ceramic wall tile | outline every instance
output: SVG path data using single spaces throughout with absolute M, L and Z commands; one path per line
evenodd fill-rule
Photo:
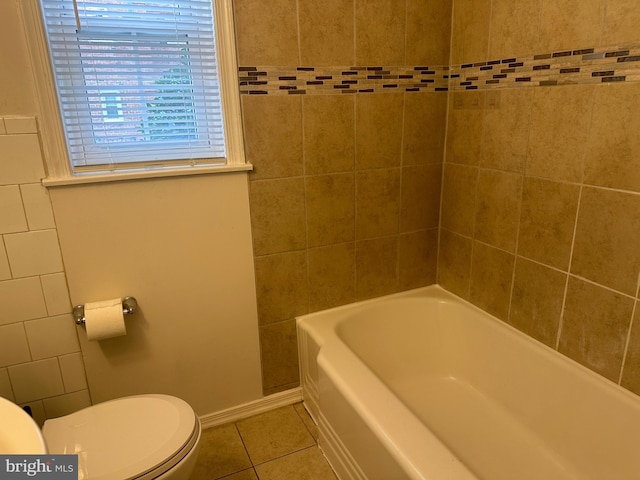
M 267 395 L 295 387 L 299 383 L 298 372 L 298 360 L 297 341 L 295 319 L 260 326 L 260 343 L 263 379 L 263 389 Z
M 304 182 L 302 178 L 284 178 L 278 179 L 251 182 L 250 187 L 251 220 L 253 236 L 254 250 L 255 255 L 263 255 L 301 249 L 306 247 L 305 204 Z
M 300 44 L 300 64 L 305 65 L 351 65 L 355 63 L 354 13 L 353 0 L 329 0 L 321 2 L 298 1 L 298 13 Z
M 48 419 L 64 416 L 88 407 L 91 405 L 91 398 L 87 389 L 71 393 L 67 393 L 56 397 L 43 399 L 43 405 Z
M 397 236 L 392 236 L 360 241 L 356 243 L 356 300 L 362 300 L 396 292 L 398 288 L 398 240 Z
M 640 95 L 640 83 L 613 85 L 595 90 L 592 125 L 587 146 L 584 180 L 586 184 L 636 191 L 640 191 L 640 140 L 636 134 L 640 126 L 640 119 L 638 115 L 635 99 Z
M 69 393 L 87 389 L 86 375 L 81 352 L 78 352 L 59 356 L 59 361 L 65 392 Z
M 355 179 L 353 173 L 312 176 L 305 177 L 306 214 L 308 242 L 309 247 L 313 247 L 351 241 L 355 240 Z
M 76 326 L 72 316 L 69 314 L 27 321 L 24 324 L 33 360 L 38 360 L 67 354 L 76 352 L 80 350 L 76 330 Z
M 571 268 L 572 273 L 629 295 L 636 295 L 640 267 L 640 252 L 636 247 L 635 242 L 628 240 L 640 237 L 640 219 L 637 213 L 640 209 L 640 196 L 633 194 L 593 188 L 583 188 L 575 236 L 575 243 Z
M 440 234 L 440 238 L 438 264 L 438 283 L 448 290 L 465 299 L 469 299 L 469 291 L 471 267 L 472 247 L 473 242 L 471 238 L 462 236 L 442 228 Z
M 0 282 L 0 325 L 26 320 L 45 317 L 47 313 L 45 301 L 43 296 L 39 278 L 37 277 L 29 277 L 27 278 L 17 279 Z
M 469 297 L 470 301 L 489 313 L 503 320 L 507 320 L 508 314 L 515 256 L 509 253 L 479 242 L 474 242 L 471 264 L 470 291 Z
M 391 93 L 384 95 L 370 95 L 358 96 L 356 100 L 356 169 L 381 168 L 387 168 L 400 165 L 401 158 L 403 105 L 404 95 L 396 93 Z
M 567 280 L 566 274 L 519 257 L 516 261 L 513 290 L 508 321 L 512 325 L 527 334 L 555 349 L 559 329 L 565 288 Z
M 579 45 L 592 46 L 600 44 L 605 9 L 609 8 L 609 4 L 618 2 L 608 2 L 604 0 L 543 0 L 543 5 L 540 26 L 540 34 L 539 51 L 556 51 L 574 48 Z
M 7 233 L 22 232 L 27 230 L 28 228 L 19 187 L 16 185 L 0 186 L 0 233 L 4 234 Z
M 629 329 L 634 301 L 630 298 L 587 282 L 571 277 L 569 282 L 559 346 L 559 351 L 591 369 L 617 383 L 620 373 L 625 345 Z
M 259 0 L 236 0 L 234 4 L 237 35 L 238 62 L 242 65 L 297 65 L 299 61 L 299 49 L 298 45 L 296 0 L 277 0 L 266 2 Z
M 398 234 L 399 226 L 400 195 L 401 181 L 401 168 L 380 169 L 361 171 L 356 174 L 356 239 L 363 239 L 394 234 Z
M 446 124 L 447 94 L 443 92 L 433 93 L 423 93 L 418 92 L 405 95 L 402 162 L 403 166 L 430 163 L 442 163 Z
M 305 97 L 303 101 L 304 109 L 304 170 L 307 175 L 333 173 L 353 171 L 355 163 L 355 98 L 351 96 L 318 95 Z
M 518 245 L 518 253 L 533 260 L 567 271 L 570 257 L 580 192 L 580 188 L 576 185 L 556 182 L 530 177 L 525 177 L 524 185 Z
M 406 8 L 404 2 L 399 3 L 393 0 L 370 0 L 365 2 L 359 1 L 355 2 L 356 22 L 356 64 L 361 65 L 399 65 L 404 64 L 405 58 L 404 52 L 405 46 L 405 24 Z
M 43 230 L 11 234 L 5 235 L 5 244 L 8 257 L 12 272 L 14 278 L 20 278 L 29 276 L 62 272 L 63 268 L 62 258 L 58 241 L 57 231 L 53 229 Z
M 437 227 L 439 223 L 442 171 L 442 165 L 437 164 L 402 167 L 402 172 L 400 226 L 400 232 L 406 232 Z
M 19 322 L 7 325 L 0 326 L 0 367 L 5 367 L 11 365 L 18 364 L 31 361 L 31 357 L 23 322 Z
M 454 0 L 453 5 L 451 64 L 459 64 L 482 61 L 487 59 L 488 55 L 491 8 L 491 3 L 484 0 Z
M 449 57 L 451 34 L 451 28 L 452 0 L 407 0 L 406 29 L 406 63 L 418 65 L 445 65 L 449 63 Z M 429 32 L 429 41 L 424 41 L 425 32 Z
M 442 190 L 441 227 L 462 235 L 473 236 L 476 207 L 476 194 L 478 181 L 479 169 L 474 167 L 446 163 L 444 167 L 444 174 Z
M 297 176 L 303 174 L 302 137 L 302 99 L 293 97 L 251 96 L 242 96 L 242 102 L 246 155 L 247 161 L 252 164 L 254 168 L 250 175 L 250 180 Z
M 51 229 L 56 227 L 52 208 L 48 192 L 46 188 L 40 184 L 22 184 L 20 188 L 24 205 L 24 208 L 30 230 Z
M 48 315 L 51 316 L 59 315 L 71 312 L 72 308 L 70 302 L 68 289 L 66 281 L 66 277 L 64 273 L 56 273 L 58 274 L 42 275 L 40 278 L 47 309 Z
M 591 85 L 573 85 L 555 89 L 535 89 L 534 94 L 528 145 L 526 170 L 526 174 L 557 180 L 576 182 L 582 181 L 584 163 L 590 132 L 592 109 L 595 87 Z
M 308 250 L 309 273 L 309 310 L 313 312 L 349 303 L 355 301 L 355 243 L 343 243 Z
M 64 394 L 64 387 L 57 357 L 43 360 L 11 366 L 8 369 L 10 378 L 13 388 L 16 402 L 20 404 Z
M 528 54 L 538 51 L 538 35 L 540 23 L 540 18 L 543 0 L 533 0 L 525 2 L 514 2 L 510 0 L 492 0 L 491 5 L 491 12 L 489 54 L 490 59 L 504 58 L 516 55 Z M 482 59 L 473 59 L 477 61 Z
M 0 185 L 6 185 L 39 182 L 44 176 L 44 170 L 38 137 L 36 134 L 26 134 L 24 135 L 0 135 L 0 152 L 2 152 L 3 160 L 0 164 Z
M 438 244 L 438 229 L 435 228 L 427 230 L 421 230 L 400 235 L 399 239 L 398 250 L 399 290 L 408 290 L 414 288 L 418 288 L 436 283 Z
M 274 255 L 256 257 L 255 262 L 257 291 L 258 315 L 260 324 L 264 325 L 293 318 L 306 313 L 308 308 L 308 288 L 306 276 L 307 269 L 306 252 L 290 252 Z
M 476 239 L 502 249 L 512 252 L 516 249 L 522 190 L 522 175 L 492 170 L 480 169 L 478 184 L 474 234 Z

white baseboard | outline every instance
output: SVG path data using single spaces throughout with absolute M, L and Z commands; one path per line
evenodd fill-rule
M 204 415 L 199 417 L 203 429 L 209 428 L 220 425 L 233 422 L 274 409 L 302 401 L 302 389 L 299 387 L 264 397 L 260 399 L 214 413 Z

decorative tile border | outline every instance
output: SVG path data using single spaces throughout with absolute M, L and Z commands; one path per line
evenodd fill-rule
M 372 93 L 394 91 L 446 91 L 448 87 L 448 66 L 430 67 L 426 66 L 394 67 L 372 66 L 344 67 L 266 67 L 249 66 L 239 68 L 240 91 L 244 94 L 325 94 L 348 93 Z
M 377 93 L 394 91 L 423 92 L 453 91 L 576 84 L 587 84 L 640 81 L 640 43 L 621 47 L 605 47 L 560 51 L 524 57 L 517 57 L 451 66 L 374 66 L 320 67 L 306 66 L 290 67 L 268 66 L 239 66 L 240 94 L 263 95 L 331 94 Z
M 592 84 L 616 82 L 640 82 L 640 45 L 621 47 L 608 47 L 561 51 L 525 57 L 513 58 L 452 66 L 450 74 L 451 80 L 450 89 L 455 91 L 494 88 L 512 88 L 516 86 L 547 86 L 577 84 Z

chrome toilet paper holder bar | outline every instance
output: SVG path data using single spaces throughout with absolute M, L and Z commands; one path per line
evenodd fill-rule
M 127 296 L 122 299 L 122 306 L 123 314 L 126 315 L 133 314 L 136 310 L 138 306 L 135 298 L 131 296 Z M 85 324 L 84 305 L 75 305 L 72 312 L 76 324 L 81 325 Z

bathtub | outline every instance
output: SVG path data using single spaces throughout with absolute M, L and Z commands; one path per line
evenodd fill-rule
M 521 480 L 591 479 L 596 480 L 636 480 L 640 478 L 640 398 L 435 285 L 298 317 L 297 322 L 302 388 L 305 406 L 319 425 L 320 445 L 340 479 Z

